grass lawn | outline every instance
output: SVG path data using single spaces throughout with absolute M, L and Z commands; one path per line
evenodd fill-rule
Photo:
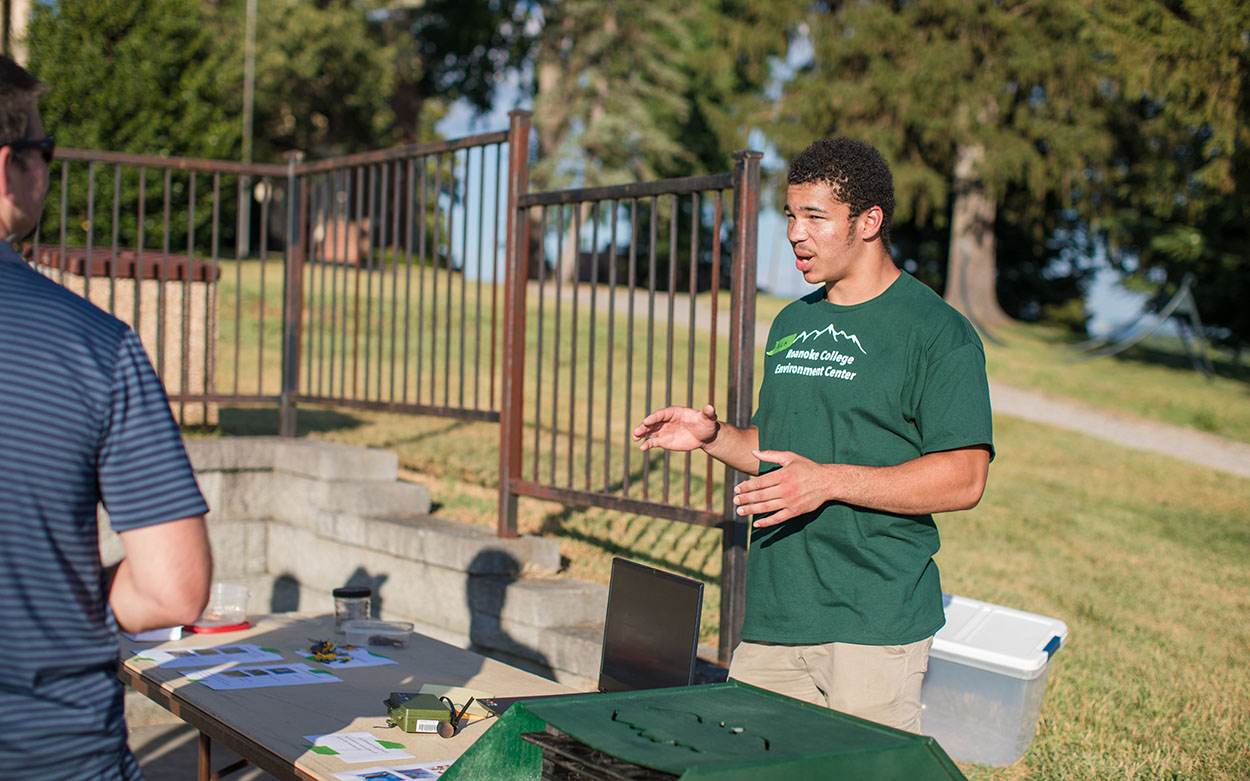
M 967 769 L 976 779 L 1250 778 L 1250 672 L 1246 664 L 1250 631 L 1250 533 L 1243 522 L 1250 507 L 1250 482 L 1164 457 L 1107 445 L 1099 440 L 1009 418 L 996 419 L 998 452 L 985 498 L 974 511 L 939 517 L 944 549 L 938 556 L 945 590 L 1060 618 L 1069 628 L 1069 644 L 1055 655 L 1037 739 L 1018 765 L 1001 770 Z
M 1214 355 L 1215 375 L 1209 380 L 1193 370 L 1176 337 L 1157 336 L 1116 356 L 1087 360 L 1068 348 L 1072 338 L 1064 331 L 1043 326 L 1014 324 L 994 333 L 1000 343 L 986 342 L 987 368 L 992 379 L 1023 387 L 1036 389 L 1053 396 L 1074 398 L 1108 410 L 1203 431 L 1250 444 L 1250 366 L 1236 366 L 1222 355 Z
M 1038 736 L 1024 758 L 1009 769 L 963 768 L 973 779 L 1250 778 L 1250 530 L 1250 481 L 1158 455 L 1129 450 L 1071 432 L 1000 416 L 995 422 L 998 453 L 984 500 L 972 511 L 938 517 L 944 544 L 938 558 L 946 591 L 1060 618 L 1069 626 L 1069 644 L 1054 657 Z M 1053 395 L 1078 398 L 1106 409 L 1209 431 L 1238 441 L 1250 441 L 1249 372 L 1222 362 L 1211 383 L 1158 349 L 1137 348 L 1122 357 L 1074 363 L 1059 332 L 1019 324 L 1002 330 L 987 348 L 991 378 Z M 395 450 L 402 466 L 429 487 L 439 515 L 493 528 L 497 501 L 498 432 L 494 424 L 365 411 L 300 408 L 301 434 Z M 522 499 L 520 531 L 558 538 L 567 576 L 605 584 L 611 555 L 622 554 L 706 581 L 704 639 L 714 640 L 718 618 L 719 540 L 715 531 L 621 514 Z M 277 415 L 269 410 L 223 409 L 221 434 L 275 433 Z M 768 321 L 784 302 L 760 297 L 758 319 Z

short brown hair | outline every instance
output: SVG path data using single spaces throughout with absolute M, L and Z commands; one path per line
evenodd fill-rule
M 836 198 L 849 206 L 849 218 L 853 220 L 873 206 L 878 206 L 883 210 L 884 219 L 879 235 L 886 250 L 890 251 L 890 230 L 895 203 L 892 175 L 888 164 L 878 150 L 864 142 L 844 137 L 818 139 L 793 158 L 788 174 L 788 184 L 804 184 L 822 182 L 831 187 Z
M 47 92 L 47 87 L 24 68 L 8 57 L 0 54 L 0 144 L 6 144 L 25 139 L 29 128 L 30 120 L 39 98 Z

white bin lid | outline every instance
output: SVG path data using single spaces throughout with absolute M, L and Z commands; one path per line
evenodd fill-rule
M 930 652 L 932 657 L 1020 679 L 1035 679 L 1046 669 L 1050 656 L 1062 646 L 1067 636 L 1067 626 L 1060 620 L 959 596 L 943 595 L 946 623 L 936 634 Z

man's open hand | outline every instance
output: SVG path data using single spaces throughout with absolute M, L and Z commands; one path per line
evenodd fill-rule
M 749 479 L 736 486 L 734 500 L 739 516 L 773 512 L 770 516 L 756 520 L 752 526 L 759 528 L 775 525 L 817 509 L 829 500 L 830 465 L 822 465 L 793 452 L 755 450 L 752 454 L 761 461 L 778 464 L 780 468 Z
M 633 430 L 633 440 L 641 441 L 640 450 L 645 451 L 657 446 L 672 451 L 689 451 L 697 449 L 714 440 L 720 427 L 714 407 L 709 404 L 700 410 L 679 406 L 670 406 L 651 413 Z

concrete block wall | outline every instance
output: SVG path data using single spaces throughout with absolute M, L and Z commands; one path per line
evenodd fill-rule
M 208 524 L 215 561 L 215 579 L 249 586 L 249 612 L 332 611 L 331 590 L 348 584 L 373 587 L 375 616 L 412 621 L 418 631 L 443 641 L 470 648 L 578 688 L 593 688 L 597 681 L 606 589 L 558 577 L 559 553 L 557 542 L 536 537 L 497 539 L 491 530 L 431 516 L 429 492 L 422 486 L 397 480 L 398 460 L 391 452 L 310 439 L 228 438 L 187 441 L 188 454 L 211 509 Z M 106 561 L 120 557 L 120 546 L 109 532 L 101 532 Z

